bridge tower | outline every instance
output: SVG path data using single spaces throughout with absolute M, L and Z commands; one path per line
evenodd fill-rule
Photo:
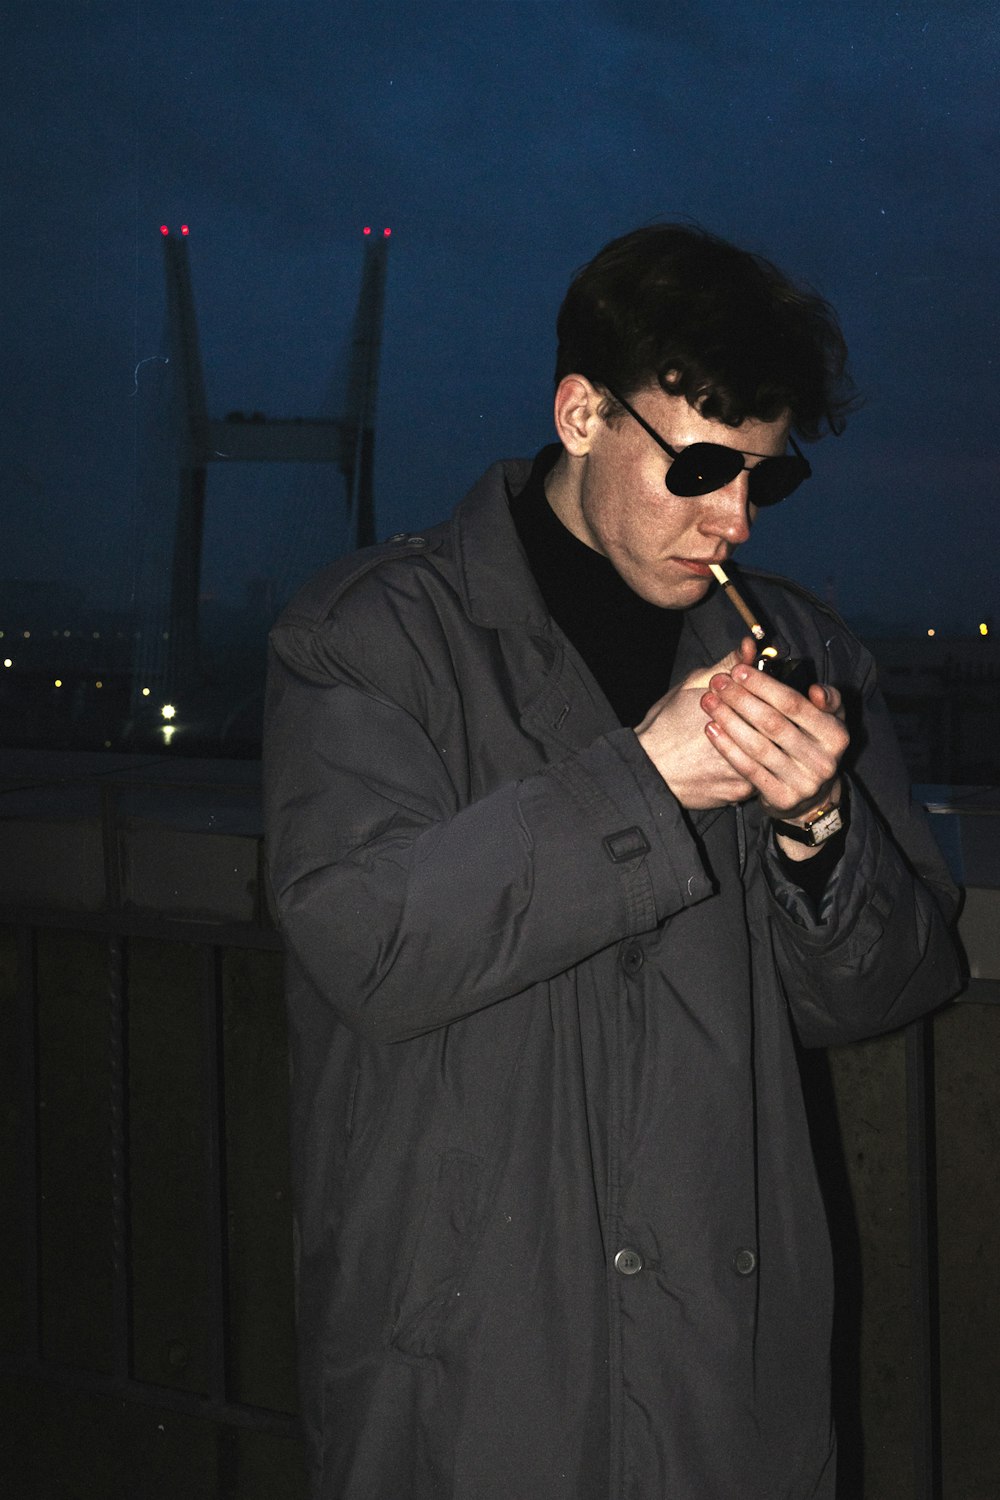
M 338 419 L 208 417 L 188 253 L 188 225 L 178 235 L 161 225 L 166 283 L 169 356 L 173 369 L 173 429 L 176 435 L 178 493 L 171 576 L 169 632 L 165 687 L 172 693 L 196 679 L 198 667 L 198 622 L 207 466 L 216 462 L 303 462 L 337 464 L 346 481 L 350 545 L 363 546 L 375 541 L 373 480 L 376 402 L 390 230 L 377 233 L 366 227 L 363 275 L 354 323 L 345 414 Z

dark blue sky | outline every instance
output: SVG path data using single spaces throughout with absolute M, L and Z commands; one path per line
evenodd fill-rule
M 338 5 L 329 0 L 60 1 L 21 13 L 7 58 L 3 236 L 6 366 L 1 418 L 7 482 L 3 575 L 72 579 L 114 604 L 139 591 L 167 510 L 141 484 L 156 366 L 137 364 L 164 352 L 160 224 L 187 221 L 210 407 L 302 416 L 322 410 L 342 363 L 360 276 L 362 224 L 393 226 L 379 410 L 377 492 L 381 534 L 442 516 L 492 459 L 529 451 L 549 438 L 554 316 L 569 274 L 612 236 L 650 219 L 688 216 L 769 256 L 831 298 L 841 313 L 866 405 L 841 437 L 810 450 L 816 477 L 794 501 L 763 518 L 744 557 L 834 595 L 850 618 L 971 630 L 998 602 L 991 530 L 1000 475 L 997 283 L 1000 20 L 993 0 L 898 4 L 737 3 L 733 0 L 496 0 Z M 323 529 L 288 471 L 213 473 L 205 574 L 209 588 L 235 596 L 246 576 L 266 570 L 292 582 L 327 559 L 336 525 Z

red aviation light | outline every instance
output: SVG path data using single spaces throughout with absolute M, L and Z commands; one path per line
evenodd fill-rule
M 390 228 L 386 227 L 383 231 L 383 236 L 387 238 L 390 237 L 392 232 Z
M 187 236 L 189 233 L 189 226 L 186 224 L 182 224 L 181 228 L 181 232 L 182 236 Z
M 370 226 L 365 226 L 363 229 L 363 234 L 368 237 L 371 233 L 371 229 Z
M 160 228 L 160 232 L 162 236 L 169 236 L 169 229 L 167 225 L 161 224 Z

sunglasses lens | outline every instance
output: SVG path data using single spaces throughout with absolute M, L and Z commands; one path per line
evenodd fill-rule
M 811 473 L 811 467 L 801 455 L 788 455 L 764 460 L 749 471 L 749 499 L 756 507 L 765 507 L 776 504 L 789 496 Z
M 693 497 L 707 494 L 728 484 L 743 468 L 743 455 L 737 450 L 710 443 L 695 443 L 683 449 L 667 471 L 665 481 L 669 492 L 682 497 Z
M 695 497 L 707 494 L 730 483 L 743 469 L 743 455 L 739 450 L 708 443 L 696 443 L 682 450 L 666 473 L 665 481 L 669 492 L 682 497 Z M 788 497 L 812 472 L 809 463 L 801 455 L 786 455 L 763 460 L 749 469 L 749 500 L 758 508 L 773 505 Z

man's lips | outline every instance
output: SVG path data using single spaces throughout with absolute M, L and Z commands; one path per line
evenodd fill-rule
M 678 557 L 673 560 L 682 567 L 698 576 L 711 577 L 710 563 L 720 564 L 726 559 L 714 557 L 707 559 L 699 559 Z

